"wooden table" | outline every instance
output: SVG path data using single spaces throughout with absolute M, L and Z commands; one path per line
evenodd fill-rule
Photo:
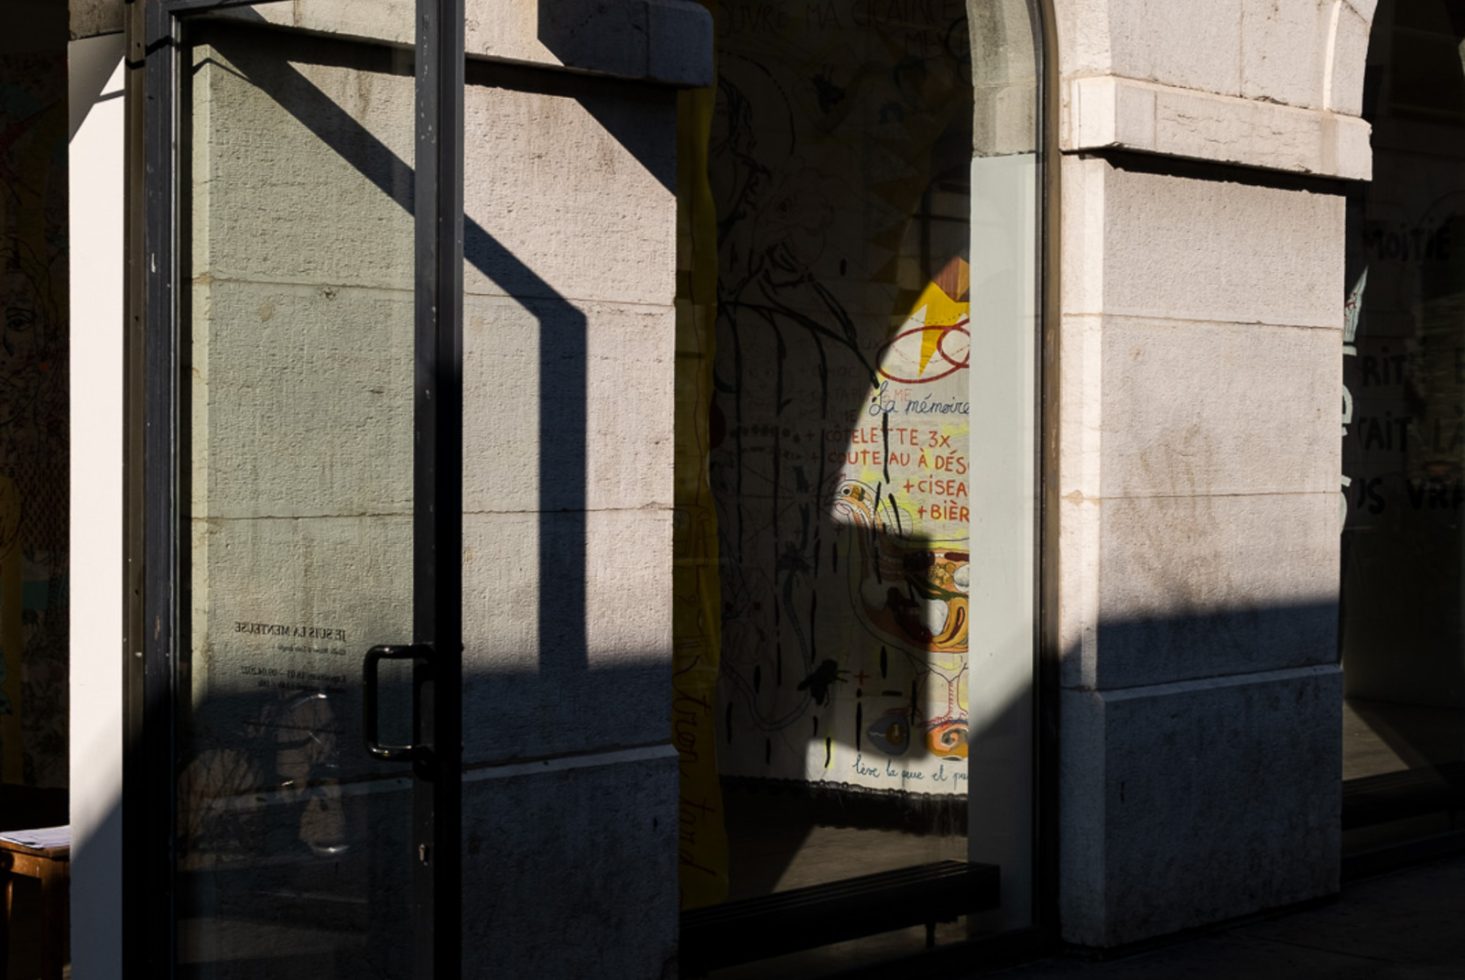
M 4 892 L 4 918 L 0 925 L 0 978 L 8 972 L 9 956 L 9 933 L 13 908 L 14 886 L 16 877 L 28 877 L 38 879 L 41 891 L 40 943 L 42 980 L 62 980 L 66 949 L 66 929 L 68 906 L 70 844 L 45 847 L 34 847 L 11 840 L 0 839 L 0 874 L 3 878 Z M 11 832 L 22 837 L 22 832 Z

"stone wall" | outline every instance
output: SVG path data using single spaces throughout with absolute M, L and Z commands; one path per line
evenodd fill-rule
M 1371 4 L 1328 0 L 1058 3 L 1062 212 L 1057 542 L 1061 652 L 1060 913 L 1064 938 L 1087 946 L 1120 944 L 1326 894 L 1338 888 L 1341 681 L 1336 647 L 1339 463 L 1339 373 L 1343 320 L 1344 184 L 1369 175 L 1368 127 L 1358 116 Z

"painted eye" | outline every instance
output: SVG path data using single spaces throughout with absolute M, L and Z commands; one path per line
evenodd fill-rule
M 932 728 L 927 737 L 927 744 L 935 755 L 945 758 L 966 758 L 968 754 L 966 724 L 962 721 L 946 721 Z
M 895 756 L 903 755 L 910 746 L 911 731 L 906 709 L 891 709 L 875 720 L 868 728 L 866 733 L 876 748 L 888 755 Z

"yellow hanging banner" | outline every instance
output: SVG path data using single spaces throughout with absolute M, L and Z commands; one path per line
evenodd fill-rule
M 716 219 L 708 173 L 708 150 L 716 90 L 708 88 L 679 95 L 678 168 L 678 277 L 676 331 L 674 639 L 673 739 L 680 755 L 679 856 L 682 906 L 689 909 L 725 900 L 728 889 L 728 850 L 721 789 L 715 755 L 715 711 L 721 640 L 717 516 L 708 470 L 716 308 L 717 258 Z

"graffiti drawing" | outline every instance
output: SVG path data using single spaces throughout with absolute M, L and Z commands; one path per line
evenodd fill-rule
M 717 506 L 722 609 L 717 764 L 723 776 L 816 783 L 845 790 L 961 794 L 966 787 L 945 775 L 967 753 L 967 644 L 969 629 L 968 368 L 973 354 L 968 243 L 972 92 L 962 9 L 941 4 L 852 16 L 829 7 L 820 17 L 740 17 L 741 4 L 723 4 L 719 21 L 719 77 L 710 153 L 719 255 L 710 476 Z
M 44 54 L 9 54 L 0 59 L 0 238 L 0 758 L 5 782 L 52 786 L 65 785 L 67 762 L 67 657 L 66 564 L 68 524 L 68 388 L 66 154 L 66 63 L 64 49 Z

